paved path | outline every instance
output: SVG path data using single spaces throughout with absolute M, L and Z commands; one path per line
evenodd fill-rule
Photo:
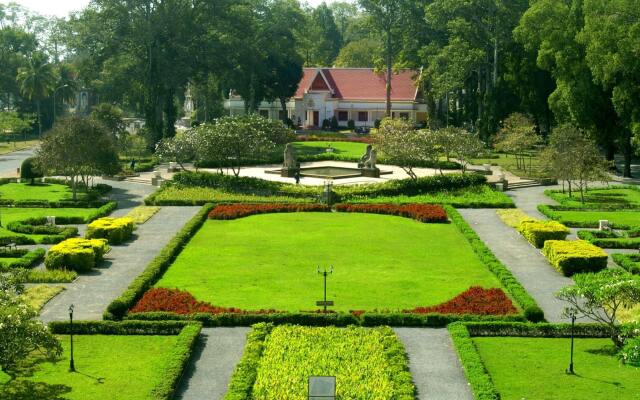
M 25 159 L 34 155 L 33 149 L 25 149 L 2 155 L 0 155 L 0 176 L 5 177 L 13 177 L 17 176 L 17 170 Z
M 78 320 L 94 320 L 101 319 L 103 312 L 111 301 L 119 296 L 182 227 L 191 218 L 196 214 L 200 207 L 164 207 L 157 214 L 136 230 L 136 237 L 125 245 L 113 246 L 102 265 L 91 274 L 81 276 L 63 292 L 50 301 L 41 312 L 40 318 L 46 322 L 57 320 L 66 320 L 68 316 L 68 308 L 70 304 L 75 304 L 75 315 Z
M 186 369 L 177 393 L 176 398 L 184 400 L 217 400 L 223 398 L 227 390 L 230 378 L 243 353 L 247 334 L 251 328 L 238 327 L 236 328 L 207 328 L 203 329 L 196 348 Z
M 415 328 L 393 328 L 403 344 L 408 355 L 410 370 L 417 389 L 417 400 L 472 400 L 473 396 L 471 392 L 447 329 Z
M 538 186 L 526 188 L 518 189 L 506 192 L 507 195 L 513 199 L 517 207 L 524 211 L 527 214 L 534 218 L 541 219 L 547 219 L 547 217 L 542 214 L 537 210 L 537 206 L 541 204 L 554 205 L 559 204 L 544 194 L 545 190 L 561 189 L 561 186 Z
M 573 284 L 571 279 L 563 276 L 552 267 L 538 249 L 532 246 L 514 229 L 504 224 L 497 215 L 495 210 L 485 209 L 460 209 L 459 211 L 463 217 L 467 221 L 496 256 L 514 275 L 543 310 L 548 321 L 553 322 L 566 322 L 561 317 L 564 306 L 563 302 L 556 299 L 554 293 L 566 286 Z

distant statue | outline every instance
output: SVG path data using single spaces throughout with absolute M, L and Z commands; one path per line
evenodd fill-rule
M 372 149 L 372 145 L 370 144 L 369 143 L 366 147 L 366 149 L 365 154 L 361 157 L 359 162 L 358 163 L 358 168 L 364 168 L 365 163 L 369 158 L 371 154 Z
M 364 162 L 364 168 L 367 169 L 376 169 L 377 159 L 377 153 L 375 149 L 371 149 L 369 153 L 369 157 Z
M 284 159 L 283 168 L 286 169 L 295 169 L 297 166 L 295 155 L 293 147 L 291 143 L 287 143 L 285 147 L 284 154 Z

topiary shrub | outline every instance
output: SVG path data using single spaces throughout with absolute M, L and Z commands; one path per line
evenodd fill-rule
M 566 276 L 570 276 L 577 273 L 590 272 L 596 272 L 605 269 L 607 266 L 608 255 L 600 248 L 582 240 L 571 241 L 557 240 L 547 240 L 544 244 L 542 251 L 545 256 L 555 268 Z
M 334 116 L 333 116 L 330 121 L 330 127 L 332 131 L 337 131 L 339 128 L 339 126 L 337 118 Z
M 43 174 L 35 167 L 34 163 L 35 157 L 29 157 L 24 160 L 21 166 L 20 175 L 21 179 L 29 180 L 32 186 L 35 182 L 35 178 L 42 178 Z
M 349 119 L 347 123 L 347 128 L 352 131 L 355 129 L 355 121 L 353 119 Z
M 130 239 L 134 229 L 134 224 L 132 219 L 127 217 L 117 218 L 104 217 L 91 222 L 88 226 L 85 236 L 88 239 L 99 239 L 97 238 L 107 239 L 110 244 L 120 244 Z
M 331 123 L 329 119 L 324 119 L 322 122 L 322 126 L 321 126 L 323 130 L 329 130 L 331 127 Z
M 71 238 L 51 247 L 45 259 L 45 265 L 47 269 L 67 269 L 79 272 L 88 272 L 98 264 L 103 258 L 104 254 L 108 251 L 109 247 L 106 239 L 91 239 Z
M 532 244 L 537 248 L 542 248 L 546 240 L 565 240 L 567 236 L 570 232 L 568 228 L 560 223 L 555 221 L 536 221 L 524 220 L 518 227 L 518 231 Z

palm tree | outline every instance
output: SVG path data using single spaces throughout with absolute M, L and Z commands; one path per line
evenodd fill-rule
M 31 101 L 36 101 L 38 122 L 39 136 L 41 137 L 42 133 L 41 110 L 41 102 L 49 96 L 54 88 L 57 79 L 53 65 L 49 63 L 45 55 L 40 53 L 36 53 L 31 58 L 27 67 L 23 67 L 18 70 L 17 80 L 20 86 L 21 94 Z

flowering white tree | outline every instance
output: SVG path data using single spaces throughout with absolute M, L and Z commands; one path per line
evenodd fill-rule
M 14 379 L 21 362 L 36 350 L 50 359 L 60 356 L 62 350 L 60 344 L 44 324 L 36 319 L 38 313 L 30 307 L 19 296 L 23 292 L 22 277 L 14 273 L 0 273 L 0 367 L 2 371 Z

